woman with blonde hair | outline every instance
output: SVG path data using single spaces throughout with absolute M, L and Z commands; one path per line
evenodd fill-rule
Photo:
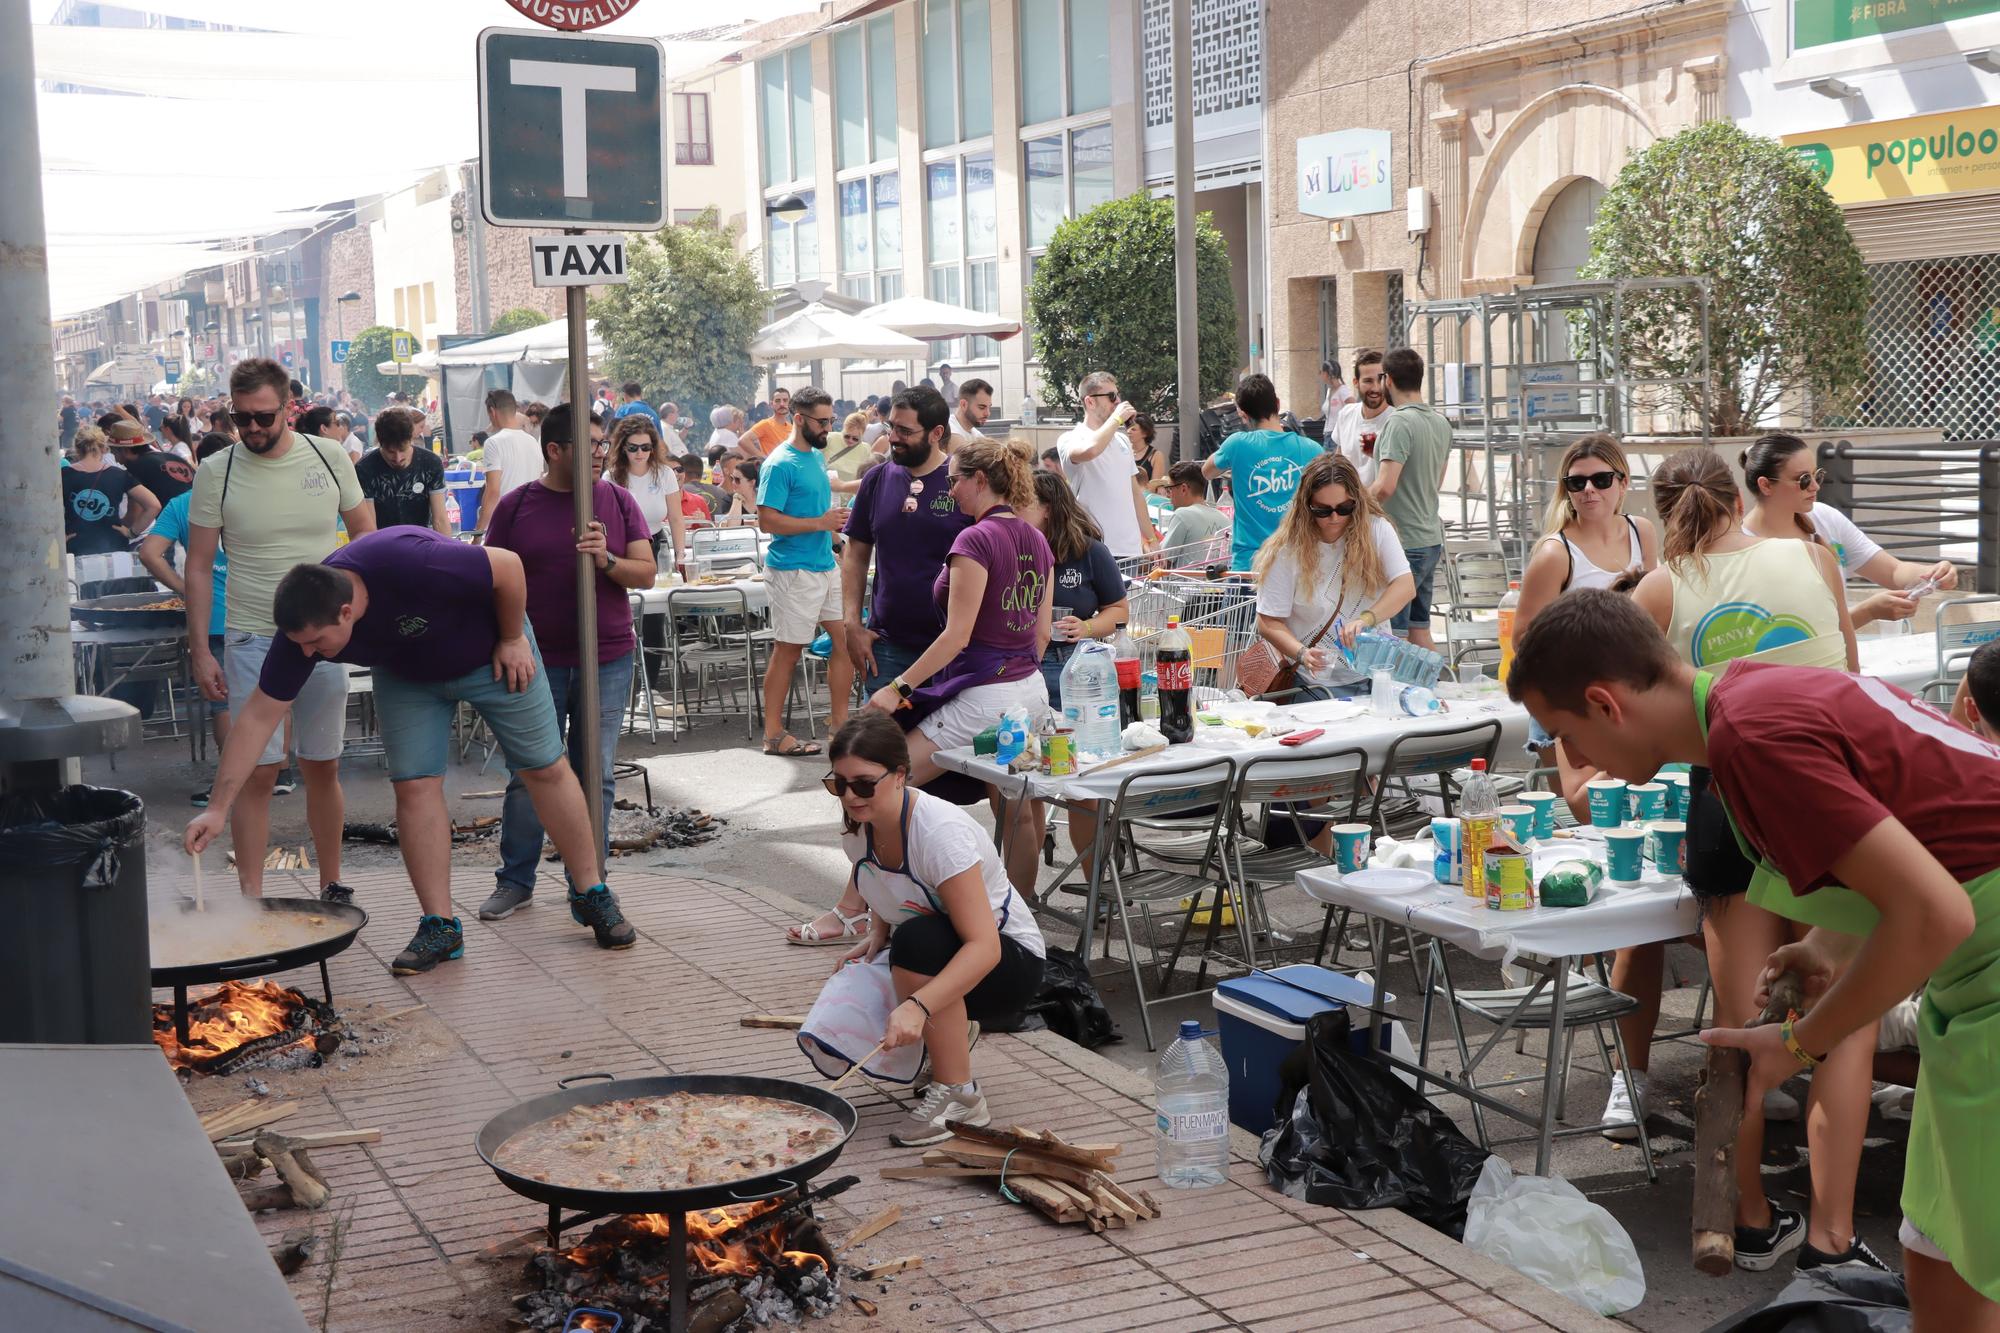
M 1349 697 L 1365 684 L 1348 666 L 1338 648 L 1351 647 L 1358 632 L 1383 625 L 1414 598 L 1415 582 L 1399 538 L 1350 460 L 1338 453 L 1323 453 L 1306 465 L 1276 531 L 1259 551 L 1254 566 L 1259 582 L 1256 603 L 1257 634 L 1284 660 L 1299 667 L 1301 677 L 1329 683 L 1303 687 L 1299 698 Z M 1336 646 L 1334 620 L 1340 621 Z
M 828 449 L 827 467 L 831 489 L 837 495 L 851 495 L 859 492 L 861 474 L 875 456 L 866 446 L 866 433 L 869 422 L 869 414 L 857 410 L 847 416 L 842 425 L 842 440 Z
M 1854 634 L 1835 553 L 1823 546 L 1790 539 L 1764 539 L 1743 532 L 1741 497 L 1727 465 L 1710 450 L 1697 448 L 1672 455 L 1650 477 L 1663 529 L 1663 564 L 1639 581 L 1633 600 L 1661 626 L 1679 657 L 1716 673 L 1738 659 L 1858 671 Z M 1821 1062 L 1812 1081 L 1807 1126 L 1811 1181 L 1811 1220 L 1767 1198 L 1761 1178 L 1764 1108 L 1749 1107 L 1737 1141 L 1735 1159 L 1740 1188 L 1735 1244 L 1737 1266 L 1762 1272 L 1802 1245 L 1800 1270 L 1854 1261 L 1886 1267 L 1853 1232 L 1854 1184 L 1867 1122 L 1876 1028 L 1872 1022 L 1843 1039 Z M 1796 897 L 1785 883 L 1757 870 L 1745 853 L 1705 768 L 1690 772 L 1690 807 L 1684 844 L 1686 883 L 1704 906 L 1703 925 L 1719 1027 L 1743 1027 L 1755 1016 L 1760 974 L 1774 951 L 1803 936 L 1809 925 L 1865 935 L 1874 910 L 1851 892 L 1834 886 Z M 1706 670 L 1698 677 L 1697 698 L 1705 697 Z

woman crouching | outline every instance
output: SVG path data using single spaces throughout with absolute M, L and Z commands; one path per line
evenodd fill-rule
M 1012 888 L 990 836 L 962 809 L 909 785 L 910 756 L 904 731 L 885 714 L 870 709 L 852 717 L 832 738 L 827 789 L 840 799 L 855 886 L 873 913 L 870 937 L 840 964 L 871 961 L 887 947 L 897 1004 L 891 1011 L 883 1044 L 886 1051 L 922 1041 L 929 1049 L 932 1082 L 891 1137 L 898 1146 L 921 1146 L 945 1140 L 952 1122 L 983 1127 L 990 1116 L 971 1069 L 970 1047 L 976 1024 L 1003 1030 L 1015 1027 L 1039 991 L 1046 947 L 1028 906 Z

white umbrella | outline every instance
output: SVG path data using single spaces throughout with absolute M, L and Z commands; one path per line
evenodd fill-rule
M 918 340 L 856 316 L 845 314 L 817 301 L 794 314 L 761 328 L 750 348 L 750 358 L 757 362 L 798 362 L 828 359 L 884 359 L 907 360 L 926 356 L 926 347 Z
M 514 333 L 453 346 L 435 353 L 436 365 L 445 367 L 528 362 L 567 361 L 569 353 L 569 331 L 565 317 Z M 589 356 L 594 360 L 603 355 L 605 349 L 593 320 L 586 323 Z
M 948 339 L 968 335 L 982 335 L 998 339 L 1014 336 L 1022 330 L 1019 322 L 919 296 L 905 296 L 864 309 L 859 316 L 879 326 L 919 339 Z

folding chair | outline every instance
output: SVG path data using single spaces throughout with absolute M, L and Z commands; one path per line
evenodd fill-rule
M 1450 551 L 1445 558 L 1446 590 L 1449 604 L 1445 627 L 1449 662 L 1455 672 L 1465 657 L 1490 653 L 1497 659 L 1499 648 L 1497 612 L 1509 586 L 1510 568 L 1502 551 L 1480 547 Z M 1494 620 L 1481 620 L 1475 613 L 1492 615 Z
M 1502 729 L 1499 721 L 1486 721 L 1444 731 L 1401 736 L 1392 744 L 1379 772 L 1375 795 L 1367 821 L 1386 834 L 1395 832 L 1381 822 L 1384 798 L 1393 783 L 1400 785 L 1405 795 L 1414 799 L 1418 793 L 1410 786 L 1412 778 L 1434 779 L 1445 817 L 1451 816 L 1457 786 L 1451 774 L 1477 758 L 1485 759 L 1490 770 L 1497 751 Z
M 1307 823 L 1353 822 L 1367 791 L 1368 759 L 1364 749 L 1352 748 L 1315 756 L 1266 755 L 1242 762 L 1230 801 L 1229 847 L 1234 875 L 1252 923 L 1251 942 L 1261 933 L 1271 944 L 1271 963 L 1278 962 L 1278 943 L 1264 898 L 1264 889 L 1293 885 L 1300 871 L 1331 866 L 1333 859 L 1312 847 Z M 1261 815 L 1267 835 L 1273 825 L 1289 829 L 1296 841 L 1275 847 L 1249 833 L 1249 819 Z M 1338 911 L 1344 935 L 1347 911 L 1327 905 L 1314 955 L 1315 961 L 1323 955 Z
M 743 702 L 740 710 L 745 720 L 746 738 L 755 735 L 758 692 L 755 644 L 747 595 L 740 588 L 673 587 L 667 592 L 669 690 L 675 714 L 672 736 L 677 743 L 686 722 L 691 723 L 698 711 L 687 704 L 682 687 L 683 671 L 693 671 L 697 676 L 698 702 L 707 700 L 712 675 L 734 671 L 739 665 L 743 673 Z M 733 618 L 746 627 L 740 635 L 724 635 L 718 626 L 724 618 Z M 682 638 L 682 617 L 693 617 L 698 629 L 691 642 Z M 732 716 L 739 710 L 722 707 L 721 685 L 716 685 L 717 716 Z

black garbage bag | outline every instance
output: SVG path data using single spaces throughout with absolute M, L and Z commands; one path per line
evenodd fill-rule
M 1031 1020 L 1089 1050 L 1123 1039 L 1091 978 L 1086 964 L 1074 952 L 1051 946 L 1046 953 L 1041 989 L 1027 1011 Z
M 1909 1333 L 1913 1326 L 1904 1280 L 1900 1276 L 1856 1263 L 1800 1272 L 1775 1298 L 1754 1308 L 1741 1311 L 1712 1326 L 1706 1333 Z
M 1387 1063 L 1353 1049 L 1348 1010 L 1333 1010 L 1312 1017 L 1306 1024 L 1304 1083 L 1284 1082 L 1294 1092 L 1290 1104 L 1280 1102 L 1278 1123 L 1263 1136 L 1259 1159 L 1271 1184 L 1292 1198 L 1349 1209 L 1393 1207 L 1456 1239 L 1463 1235 L 1469 1197 L 1489 1155 L 1423 1096 L 1401 1081 Z

